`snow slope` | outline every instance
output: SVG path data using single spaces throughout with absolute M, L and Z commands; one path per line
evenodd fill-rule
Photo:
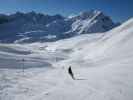
M 132 32 L 133 34 L 133 19 L 131 19 L 126 22 L 120 26 L 108 32 L 99 34 L 87 34 L 81 35 L 71 38 L 54 42 L 41 43 L 25 44 L 0 44 L 0 62 L 4 64 L 0 66 L 0 100 L 61 100 L 120 100 L 133 100 L 133 80 L 132 76 L 133 72 L 133 55 L 132 51 L 133 51 L 132 45 L 133 39 Z M 69 65 L 71 65 L 74 73 L 77 80 L 72 80 L 68 74 L 67 69 Z M 16 64 L 14 63 L 19 63 L 15 59 L 19 59 L 22 61 L 23 57 L 25 59 L 24 64 L 25 70 L 23 74 L 22 67 L 23 63 Z M 17 69 L 15 68 L 11 68 L 12 64 L 17 65 Z M 31 65 L 37 68 L 29 67 Z M 11 63 L 7 65 L 6 63 Z

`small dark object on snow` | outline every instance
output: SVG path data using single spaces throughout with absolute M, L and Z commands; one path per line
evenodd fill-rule
M 71 66 L 69 66 L 68 71 L 68 72 L 72 78 L 73 79 L 75 80 L 74 75 L 72 71 Z

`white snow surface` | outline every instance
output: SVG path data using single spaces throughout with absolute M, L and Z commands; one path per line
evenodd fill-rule
M 0 100 L 133 100 L 133 77 L 132 79 L 133 71 L 133 45 L 132 47 L 133 39 L 133 18 L 126 22 L 122 25 L 110 31 L 105 33 L 89 34 L 80 35 L 75 37 L 63 40 L 60 40 L 56 42 L 39 43 L 25 44 L 0 44 Z M 72 80 L 67 71 L 67 69 L 71 64 L 72 69 L 77 80 Z M 23 73 L 22 67 L 26 68 Z

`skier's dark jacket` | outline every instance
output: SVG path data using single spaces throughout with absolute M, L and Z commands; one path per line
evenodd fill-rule
M 68 72 L 73 79 L 74 79 L 74 76 L 72 71 L 71 66 L 68 68 Z

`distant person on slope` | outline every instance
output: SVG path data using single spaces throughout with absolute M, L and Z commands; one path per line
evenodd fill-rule
M 75 78 L 71 68 L 71 66 L 69 66 L 68 71 L 69 75 L 71 76 L 74 81 L 75 79 Z

